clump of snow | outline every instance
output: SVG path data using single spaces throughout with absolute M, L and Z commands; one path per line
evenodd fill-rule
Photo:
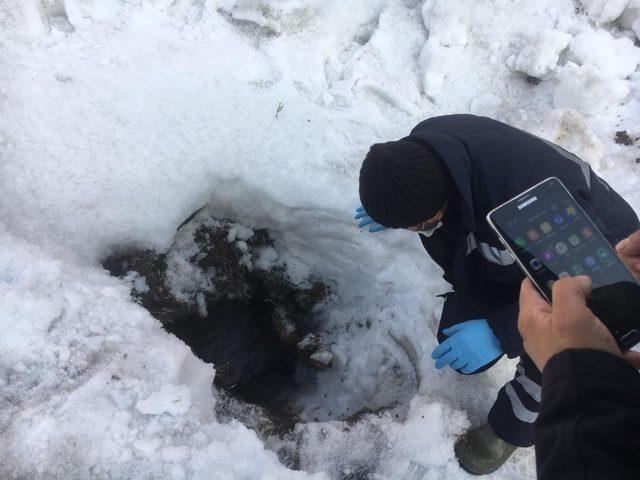
M 146 278 L 138 272 L 132 271 L 125 276 L 124 280 L 131 284 L 132 290 L 139 294 L 143 294 L 149 291 L 149 287 L 147 283 Z
M 612 22 L 619 18 L 627 7 L 630 0 L 580 0 L 580 2 L 583 6 L 588 14 L 598 23 L 607 23 Z
M 257 253 L 257 257 L 254 261 L 254 265 L 258 268 L 264 270 L 271 270 L 280 265 L 279 264 L 279 256 L 277 251 L 272 247 L 262 247 Z
M 247 227 L 242 225 L 234 224 L 230 226 L 228 232 L 227 241 L 231 243 L 235 241 L 244 242 L 250 238 L 254 235 L 254 231 Z
M 618 20 L 619 25 L 623 28 L 634 32 L 636 37 L 640 40 L 640 0 L 631 0 L 628 5 L 626 9 Z
M 636 47 L 632 41 L 627 38 L 615 38 L 607 31 L 601 29 L 594 31 L 583 32 L 575 36 L 571 42 L 569 50 L 569 59 L 579 65 L 591 65 L 598 68 L 605 75 L 620 78 L 626 78 L 634 72 L 640 60 L 640 48 Z
M 185 244 L 171 250 L 166 260 L 167 264 L 166 275 L 166 285 L 169 289 L 171 293 L 176 299 L 186 303 L 191 303 L 196 302 L 199 295 L 205 292 L 212 292 L 215 288 L 214 281 L 216 277 L 216 272 L 210 269 L 206 271 L 201 268 L 196 262 L 192 262 L 191 258 L 198 255 L 199 250 L 196 244 L 191 240 L 187 240 Z
M 591 31 L 587 30 L 576 35 L 570 43 L 568 57 L 570 61 L 557 71 L 558 84 L 555 90 L 553 99 L 555 108 L 571 108 L 586 114 L 594 114 L 610 110 L 628 95 L 631 89 L 630 84 L 626 79 L 635 71 L 640 60 L 640 50 L 627 38 L 615 38 L 608 32 L 604 30 Z
M 555 69 L 558 63 L 559 55 L 569 44 L 572 38 L 570 34 L 556 30 L 546 29 L 541 31 L 532 39 L 526 45 L 517 55 L 514 66 L 515 70 L 522 72 L 530 76 L 537 78 L 543 77 Z
M 312 362 L 322 368 L 328 368 L 333 360 L 333 356 L 331 352 L 322 349 L 312 354 L 309 358 Z

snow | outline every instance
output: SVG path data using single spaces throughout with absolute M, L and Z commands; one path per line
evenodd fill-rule
M 178 415 L 187 413 L 191 405 L 191 400 L 189 391 L 187 387 L 182 385 L 178 386 L 167 385 L 163 385 L 159 391 L 153 393 L 148 397 L 138 401 L 135 408 L 141 413 L 147 415 L 159 415 L 166 413 L 173 415 Z
M 545 76 L 556 68 L 559 58 L 560 53 L 567 47 L 572 38 L 569 34 L 556 30 L 546 29 L 541 31 L 519 52 L 515 61 L 515 70 L 525 73 L 530 76 L 538 78 Z
M 358 466 L 367 464 L 371 458 L 375 459 L 376 465 L 383 478 L 429 478 L 429 470 L 423 466 L 429 466 L 432 473 L 436 468 L 441 478 L 450 478 L 461 475 L 457 467 L 448 460 L 453 454 L 453 436 L 468 427 L 468 421 L 462 413 L 438 402 L 430 401 L 421 397 L 416 397 L 411 401 L 406 422 L 398 423 L 387 417 L 366 416 L 362 421 L 350 426 L 346 426 L 340 422 L 331 422 L 308 424 L 303 427 L 304 432 L 301 450 L 304 459 L 303 468 L 310 470 L 318 470 L 328 471 L 335 479 L 340 474 L 355 474 L 358 470 Z M 443 437 L 451 441 L 442 442 Z
M 607 23 L 612 22 L 619 18 L 627 7 L 629 3 L 629 0 L 580 0 L 580 2 L 584 7 L 586 11 L 596 22 L 603 23 Z
M 557 77 L 559 82 L 554 92 L 553 104 L 556 108 L 573 109 L 581 113 L 590 114 L 611 110 L 630 93 L 630 87 L 628 82 L 608 75 L 592 65 L 584 65 L 580 66 L 570 61 L 558 71 Z
M 636 37 L 640 39 L 640 0 L 631 0 L 628 5 L 626 9 L 618 20 L 619 23 L 622 28 L 633 31 Z
M 423 86 L 424 92 L 431 96 L 441 92 L 446 78 L 449 72 L 455 69 L 461 53 L 468 40 L 467 32 L 469 17 L 469 3 L 465 0 L 448 1 L 444 0 L 426 0 L 423 5 L 421 11 L 424 25 L 429 35 L 420 54 L 420 65 L 423 71 Z
M 640 60 L 640 51 L 629 38 L 614 38 L 609 32 L 602 30 L 597 30 L 592 32 L 584 32 L 575 36 L 571 42 L 569 53 L 569 59 L 580 65 L 592 65 L 598 68 L 605 74 L 624 79 L 634 73 Z
M 333 355 L 329 351 L 321 350 L 309 356 L 311 361 L 320 365 L 324 367 L 328 367 L 333 359 Z
M 357 180 L 360 163 L 372 143 L 401 137 L 426 116 L 457 112 L 487 114 L 556 142 L 586 158 L 637 210 L 640 206 L 639 145 L 621 146 L 612 140 L 619 129 L 637 138 L 640 89 L 637 48 L 631 41 L 638 33 L 638 1 L 583 1 L 587 14 L 576 13 L 574 1 L 362 0 L 212 0 L 67 0 L 25 1 L 18 5 L 0 2 L 0 111 L 0 401 L 0 478 L 177 478 L 263 479 L 332 478 L 366 467 L 380 478 L 468 478 L 454 460 L 453 441 L 461 431 L 484 420 L 498 388 L 513 374 L 513 362 L 502 361 L 488 372 L 470 378 L 434 369 L 430 357 L 442 301 L 435 296 L 448 290 L 438 268 L 428 261 L 415 233 L 392 231 L 373 235 L 355 228 L 351 212 L 358 203 Z M 266 228 L 287 252 L 265 250 L 255 264 L 259 269 L 283 265 L 294 283 L 316 276 L 331 284 L 332 300 L 316 313 L 323 319 L 323 344 L 329 345 L 332 367 L 318 374 L 317 385 L 299 398 L 303 421 L 296 429 L 302 472 L 285 468 L 274 453 L 276 441 L 264 441 L 239 422 L 219 423 L 212 414 L 219 393 L 211 387 L 216 368 L 199 360 L 128 295 L 130 288 L 147 289 L 145 278 L 114 279 L 99 264 L 119 246 L 168 249 L 182 220 L 206 203 L 216 216 L 238 222 L 228 239 L 241 245 L 255 229 Z M 169 286 L 186 300 L 197 302 L 202 276 L 178 256 L 167 259 L 175 273 Z M 519 452 L 500 472 L 487 478 L 518 479 L 535 476 L 532 449 Z M 363 408 L 373 411 L 351 424 L 339 420 Z M 538 85 L 529 84 L 522 73 L 543 78 Z
M 302 473 L 288 472 L 278 462 L 274 453 L 266 451 L 254 433 L 239 424 L 220 425 L 213 418 L 214 399 L 211 388 L 214 369 L 193 356 L 187 347 L 163 331 L 157 321 L 130 300 L 128 287 L 94 266 L 88 267 L 54 259 L 38 248 L 3 231 L 0 235 L 1 283 L 3 300 L 0 313 L 3 327 L 0 342 L 0 383 L 2 394 L 0 450 L 2 454 L 1 478 L 119 478 L 146 476 L 157 478 L 177 478 L 166 463 L 179 462 L 185 478 L 211 478 L 211 472 L 216 472 L 216 478 L 310 478 Z M 252 458 L 250 465 L 239 462 L 239 458 Z

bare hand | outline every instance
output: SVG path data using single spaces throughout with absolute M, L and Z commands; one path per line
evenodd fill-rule
M 586 304 L 586 300 L 591 290 L 591 280 L 586 275 L 558 280 L 554 285 L 552 293 L 553 306 L 546 302 L 529 280 L 525 279 L 522 285 L 520 295 L 520 312 L 518 320 L 518 326 L 524 341 L 524 348 L 541 372 L 551 356 L 568 349 L 592 349 L 608 352 L 622 357 L 622 353 L 608 329 L 591 311 Z M 634 354 L 629 362 L 640 361 Z
M 640 229 L 627 238 L 618 243 L 615 248 L 620 257 L 634 275 L 636 279 L 640 282 Z

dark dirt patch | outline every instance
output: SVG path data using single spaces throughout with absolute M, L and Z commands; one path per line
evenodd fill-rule
M 150 250 L 130 248 L 113 254 L 102 263 L 112 275 L 129 279 L 133 283 L 132 294 L 166 329 L 188 344 L 199 358 L 216 366 L 215 383 L 240 400 L 266 408 L 284 424 L 293 421 L 292 399 L 305 382 L 312 381 L 316 369 L 330 368 L 332 354 L 323 346 L 317 331 L 317 320 L 312 310 L 327 299 L 329 290 L 325 283 L 311 280 L 296 286 L 289 280 L 284 263 L 274 260 L 269 268 L 260 268 L 260 259 L 266 252 L 272 257 L 277 256 L 278 248 L 266 230 L 250 230 L 227 220 L 215 220 L 205 213 L 196 212 L 179 229 L 173 244 L 166 252 L 158 253 Z M 183 288 L 176 288 L 176 277 Z
M 614 138 L 615 143 L 622 145 L 628 146 L 633 145 L 634 141 L 625 129 L 621 131 L 617 131 Z
M 539 85 L 543 79 L 529 75 L 527 75 L 526 78 L 526 82 L 532 85 Z

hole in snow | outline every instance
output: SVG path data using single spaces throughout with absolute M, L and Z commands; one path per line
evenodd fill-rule
M 113 254 L 103 262 L 106 269 L 131 283 L 133 295 L 163 324 L 164 328 L 185 342 L 200 359 L 214 364 L 216 371 L 215 384 L 228 393 L 218 405 L 225 411 L 217 413 L 231 417 L 243 416 L 237 404 L 231 407 L 233 399 L 262 407 L 277 428 L 291 428 L 296 422 L 295 397 L 315 380 L 315 371 L 331 367 L 332 355 L 322 344 L 320 337 L 314 333 L 317 321 L 313 308 L 327 300 L 328 288 L 324 283 L 312 280 L 306 267 L 273 242 L 266 230 L 253 230 L 230 221 L 214 219 L 202 208 L 190 217 L 179 228 L 173 243 L 166 253 L 158 253 L 148 250 L 130 249 Z
M 283 465 L 293 469 L 309 471 L 326 470 L 331 478 L 342 480 L 364 480 L 373 478 L 388 450 L 387 437 L 381 425 L 401 421 L 420 380 L 417 364 L 417 354 L 406 334 L 389 332 L 386 340 L 378 338 L 371 315 L 363 315 L 356 304 L 361 297 L 356 284 L 343 287 L 338 280 L 329 303 L 329 287 L 320 279 L 316 279 L 306 265 L 273 240 L 268 231 L 251 229 L 231 221 L 212 218 L 204 208 L 191 216 L 179 227 L 172 244 L 165 252 L 137 249 L 121 249 L 102 262 L 105 268 L 131 285 L 132 295 L 170 332 L 190 346 L 195 355 L 216 366 L 216 417 L 222 424 L 235 419 L 254 430 L 268 448 L 275 452 Z M 351 247 L 360 256 L 359 246 L 339 246 L 324 251 L 341 251 L 336 257 L 341 262 Z M 356 270 L 348 279 L 356 279 L 362 274 Z M 348 447 L 355 442 L 363 447 L 353 450 Z

